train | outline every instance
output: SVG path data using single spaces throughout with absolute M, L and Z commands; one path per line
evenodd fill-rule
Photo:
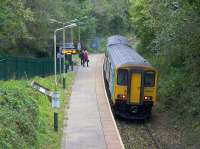
M 107 86 L 106 86 L 110 96 L 110 101 L 114 114 L 123 118 L 135 120 L 138 119 L 142 120 L 151 118 L 152 108 L 156 103 L 157 81 L 158 73 L 156 69 L 131 46 L 127 38 L 123 36 L 119 35 L 114 35 L 109 37 L 107 41 L 107 49 L 105 55 L 103 67 L 104 78 Z

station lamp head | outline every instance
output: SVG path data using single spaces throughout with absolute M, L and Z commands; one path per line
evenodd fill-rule
M 73 23 L 65 27 L 68 28 L 72 28 L 77 26 L 77 24 L 75 23 Z
M 48 20 L 52 23 L 61 23 L 61 24 L 63 23 L 55 19 L 50 19 Z

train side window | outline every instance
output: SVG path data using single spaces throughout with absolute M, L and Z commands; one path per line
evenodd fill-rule
M 107 61 L 107 67 L 106 65 L 107 70 L 111 69 L 109 67 L 110 63 L 108 58 Z
M 108 56 L 108 52 L 106 50 L 105 55 L 107 58 Z
M 148 71 L 144 73 L 144 87 L 154 87 L 155 83 L 155 72 L 151 71 Z
M 109 60 L 107 56 L 106 65 L 106 70 L 110 69 L 109 68 Z
M 108 65 L 108 69 L 109 75 L 108 77 L 110 81 L 111 75 L 111 63 L 109 61 Z
M 123 69 L 119 69 L 118 71 L 117 80 L 117 84 L 120 85 L 124 85 L 124 86 L 128 84 L 128 70 Z
M 106 71 L 107 67 L 107 56 L 104 60 L 104 68 Z

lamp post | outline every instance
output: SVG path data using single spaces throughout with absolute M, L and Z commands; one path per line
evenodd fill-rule
M 57 70 L 56 55 L 56 35 L 57 31 L 64 30 L 66 29 L 64 28 L 72 28 L 78 25 L 74 24 L 76 23 L 72 23 L 72 24 L 65 26 L 61 28 L 56 29 L 54 32 L 54 68 L 55 82 L 56 88 L 57 86 Z M 63 44 L 64 46 L 64 43 Z
M 69 25 L 64 26 L 66 24 L 61 22 L 60 22 L 53 19 L 50 19 L 55 22 L 55 21 L 59 23 L 62 23 L 63 25 L 63 27 L 61 28 L 56 29 L 54 32 L 54 67 L 55 83 L 55 90 L 57 90 L 57 64 L 56 59 L 57 61 L 56 52 L 56 44 L 57 46 L 56 37 L 56 33 L 61 30 L 63 30 L 63 48 L 65 48 L 65 28 L 72 28 L 76 26 L 78 26 L 74 23 L 73 23 Z M 54 111 L 54 130 L 57 131 L 58 131 L 58 112 Z M 59 107 L 59 93 L 55 91 L 54 94 L 54 96 L 51 96 L 55 99 L 52 101 L 57 101 L 55 106 L 52 103 L 53 107 Z M 65 54 L 63 60 L 64 61 L 63 64 L 64 65 L 63 68 L 63 73 L 64 71 L 63 76 L 64 74 L 63 79 L 63 88 L 65 88 Z M 61 57 L 60 59 L 60 74 L 61 72 Z M 71 21 L 77 21 L 77 19 L 73 20 Z M 79 36 L 79 42 L 80 40 L 80 34 Z M 80 33 L 80 30 L 79 31 Z
M 85 15 L 84 17 L 72 20 L 64 23 L 65 22 L 58 21 L 54 19 L 48 19 L 52 22 L 53 22 L 57 23 L 62 24 L 63 27 L 55 30 L 54 33 L 54 49 L 56 49 L 56 39 L 55 35 L 56 37 L 56 32 L 60 30 L 63 30 L 63 49 L 65 46 L 65 28 L 66 28 L 68 27 L 64 25 L 68 24 L 72 25 L 70 23 L 74 24 L 75 23 L 82 21 L 89 18 L 87 16 L 86 17 Z M 64 72 L 63 76 L 64 74 L 63 81 L 63 87 L 64 89 L 65 79 L 65 56 L 63 58 L 63 74 Z M 57 83 L 56 70 L 57 72 L 56 68 L 56 64 L 55 65 L 55 69 L 54 67 L 55 71 L 54 69 L 55 73 L 54 71 L 55 75 L 55 81 L 57 87 Z M 60 69 L 59 67 L 60 71 L 60 76 L 62 72 L 61 67 L 61 55 L 60 58 Z M 56 53 L 54 50 L 54 61 L 56 62 L 56 55 L 55 53 Z M 80 25 L 79 27 L 79 42 L 80 42 Z M 79 47 L 80 47 L 80 43 L 79 43 Z M 73 26 L 74 28 L 74 25 Z
M 55 82 L 56 88 L 57 86 L 57 66 L 56 61 L 57 57 L 56 52 L 56 44 L 57 46 L 56 39 L 56 35 L 57 31 L 64 29 L 62 28 L 58 28 L 60 29 L 56 29 L 54 32 L 54 70 Z
M 63 55 L 63 80 L 62 83 L 63 83 L 63 87 L 65 89 L 66 88 L 66 79 L 65 79 L 65 72 L 66 72 L 66 69 L 65 69 L 65 55 Z M 65 28 L 64 28 L 64 23 L 63 23 L 63 48 L 65 48 Z M 61 64 L 60 64 L 61 65 Z M 61 67 L 61 66 L 60 66 Z
M 61 77 L 62 72 L 61 65 L 62 60 L 61 57 L 61 49 L 58 50 L 60 50 L 59 53 L 60 51 L 59 60 L 59 71 Z M 62 26 L 64 29 L 65 23 L 58 21 L 54 19 L 48 19 L 52 22 L 58 23 L 63 25 Z M 65 31 L 63 28 L 63 47 L 64 49 L 65 37 Z M 63 58 L 63 64 L 65 62 L 65 58 Z M 60 83 L 61 81 L 62 83 L 61 79 L 60 77 Z M 64 74 L 64 70 L 63 68 L 63 72 Z
M 78 22 L 81 20 L 87 19 L 87 16 L 85 16 L 79 19 L 76 18 L 76 19 L 66 22 L 65 23 L 54 19 L 48 19 L 52 22 L 53 22 L 57 23 L 62 24 L 63 28 L 63 49 L 65 46 L 65 25 L 69 24 L 72 23 L 70 24 Z M 65 67 L 66 69 L 65 60 L 65 55 L 63 58 L 63 88 L 65 88 Z M 61 62 L 62 60 L 61 59 L 61 55 L 59 55 L 59 60 L 60 68 L 59 66 L 60 77 L 62 72 L 61 66 Z

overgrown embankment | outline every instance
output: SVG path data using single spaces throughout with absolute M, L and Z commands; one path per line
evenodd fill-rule
M 74 77 L 74 73 L 69 73 L 66 75 L 67 81 L 67 89 L 63 90 L 60 86 L 58 89 L 61 94 L 61 108 L 58 110 L 59 114 L 59 131 L 54 133 L 53 124 L 53 109 L 49 100 L 46 96 L 41 94 L 30 87 L 31 81 L 21 80 L 1 81 L 0 92 L 0 148 L 14 148 L 18 149 L 35 148 L 44 148 L 53 149 L 60 148 L 60 143 L 62 135 L 62 129 L 64 113 L 64 105 L 67 104 L 71 91 L 71 87 L 73 83 Z M 37 77 L 33 79 L 48 88 L 54 91 L 54 78 L 50 77 L 44 78 Z
M 173 126 L 178 124 L 185 134 L 183 138 L 183 142 L 189 145 L 195 144 L 199 147 L 200 127 L 200 55 L 200 29 L 199 27 L 200 21 L 199 1 L 183 1 L 179 0 L 175 1 L 171 0 L 167 1 L 162 1 L 154 0 L 147 2 L 144 0 L 136 1 L 138 0 L 132 0 L 131 3 L 130 14 L 135 30 L 135 35 L 139 38 L 140 42 L 137 47 L 142 55 L 151 62 L 153 66 L 157 67 L 159 71 L 158 106 L 163 115 L 169 115 L 173 121 Z

